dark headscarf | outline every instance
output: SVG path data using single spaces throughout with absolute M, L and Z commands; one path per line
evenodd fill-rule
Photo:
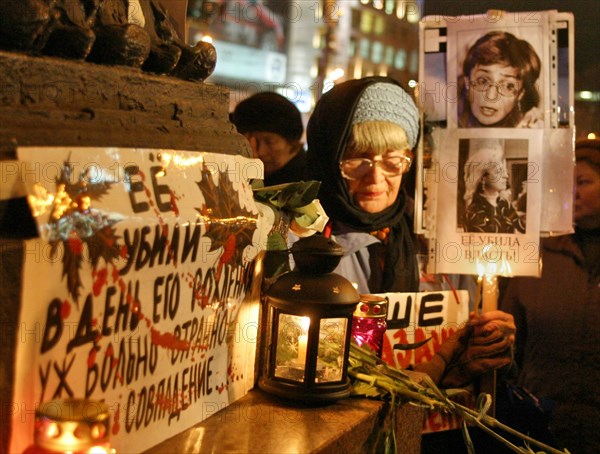
M 373 292 L 404 291 L 418 291 L 418 274 L 416 260 L 416 242 L 412 229 L 412 214 L 407 209 L 408 197 L 403 186 L 395 203 L 384 211 L 377 213 L 367 213 L 355 203 L 339 170 L 339 163 L 342 158 L 351 130 L 352 120 L 358 101 L 366 88 L 374 83 L 387 83 L 400 86 L 399 82 L 387 77 L 374 76 L 356 80 L 350 80 L 335 86 L 321 97 L 309 121 L 307 129 L 308 157 L 308 178 L 321 181 L 319 199 L 325 210 L 334 222 L 334 234 L 336 221 L 360 232 L 371 232 L 390 227 L 383 271 L 383 283 L 381 289 L 369 289 Z

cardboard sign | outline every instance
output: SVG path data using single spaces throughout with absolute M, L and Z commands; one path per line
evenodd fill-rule
M 439 130 L 434 135 L 439 148 L 439 167 L 443 176 L 438 178 L 435 255 L 430 256 L 430 260 L 435 266 L 435 273 L 447 273 L 480 275 L 485 274 L 511 276 L 518 275 L 539 276 L 539 239 L 541 210 L 543 129 L 517 129 L 513 130 L 492 128 L 485 131 L 480 129 L 462 130 Z M 484 197 L 479 192 L 481 177 L 485 173 L 498 187 L 519 188 L 511 192 L 505 189 L 512 201 L 498 200 L 495 215 L 491 215 Z M 523 206 L 515 209 L 522 202 Z
M 574 15 L 553 10 L 524 12 L 489 10 L 486 14 L 455 16 L 426 16 L 420 22 L 420 60 L 417 100 L 423 111 L 424 129 L 417 161 L 417 184 L 415 196 L 415 230 L 430 239 L 430 273 L 442 273 L 517 276 L 539 276 L 541 263 L 539 259 L 539 237 L 572 233 L 572 200 L 575 126 L 574 117 Z
M 380 295 L 388 299 L 387 329 L 382 352 L 382 360 L 398 368 L 406 368 L 411 365 L 416 365 L 430 360 L 443 342 L 468 320 L 468 291 L 459 289 L 456 293 L 461 301 L 457 302 L 453 291 L 406 293 L 388 293 Z M 452 415 L 447 415 L 436 412 L 427 412 L 423 429 L 424 433 L 453 429 L 459 427 L 459 420 Z M 423 345 L 415 349 L 403 349 L 398 347 L 423 341 L 427 339 L 431 339 Z
M 39 229 L 40 238 L 26 242 L 16 374 L 12 413 L 11 452 L 21 452 L 33 442 L 34 410 L 41 402 L 70 397 L 105 401 L 112 414 L 111 446 L 118 452 L 140 452 L 196 424 L 244 395 L 253 386 L 255 349 L 258 324 L 258 299 L 250 293 L 255 257 L 266 245 L 269 214 L 254 202 L 248 179 L 262 177 L 262 163 L 239 156 L 182 151 L 84 148 L 19 148 L 19 161 L 27 190 L 28 200 Z

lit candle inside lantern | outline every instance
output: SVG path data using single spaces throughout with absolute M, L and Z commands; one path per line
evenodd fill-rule
M 264 343 L 266 347 L 262 359 L 263 368 L 258 384 L 265 391 L 287 399 L 294 399 L 304 402 L 326 402 L 348 397 L 351 389 L 348 371 L 352 316 L 360 296 L 350 281 L 333 272 L 343 255 L 343 248 L 331 239 L 324 236 L 315 235 L 299 239 L 290 249 L 296 266 L 294 270 L 279 276 L 266 293 L 267 330 Z
M 302 317 L 300 322 L 302 331 L 298 338 L 298 362 L 304 365 L 306 361 L 307 348 L 308 334 L 308 330 L 310 326 L 310 317 Z
M 301 363 L 305 363 L 307 347 L 308 334 L 304 334 L 299 336 L 298 341 L 298 359 Z

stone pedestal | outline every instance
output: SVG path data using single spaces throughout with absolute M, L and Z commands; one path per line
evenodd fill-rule
M 228 88 L 197 82 L 187 82 L 167 76 L 155 76 L 127 67 L 110 67 L 46 57 L 32 57 L 0 51 L 0 142 L 15 141 L 19 146 L 41 145 L 164 148 L 250 155 L 248 143 L 235 129 L 228 119 Z

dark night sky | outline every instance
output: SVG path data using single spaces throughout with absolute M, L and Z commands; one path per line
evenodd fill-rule
M 481 14 L 490 9 L 497 9 L 514 12 L 525 11 L 539 11 L 556 9 L 560 12 L 573 12 L 575 20 L 575 67 L 576 71 L 575 90 L 587 90 L 600 91 L 600 0 L 496 0 L 492 1 L 484 0 L 425 0 L 423 7 L 423 16 L 439 14 L 453 16 L 477 14 Z

